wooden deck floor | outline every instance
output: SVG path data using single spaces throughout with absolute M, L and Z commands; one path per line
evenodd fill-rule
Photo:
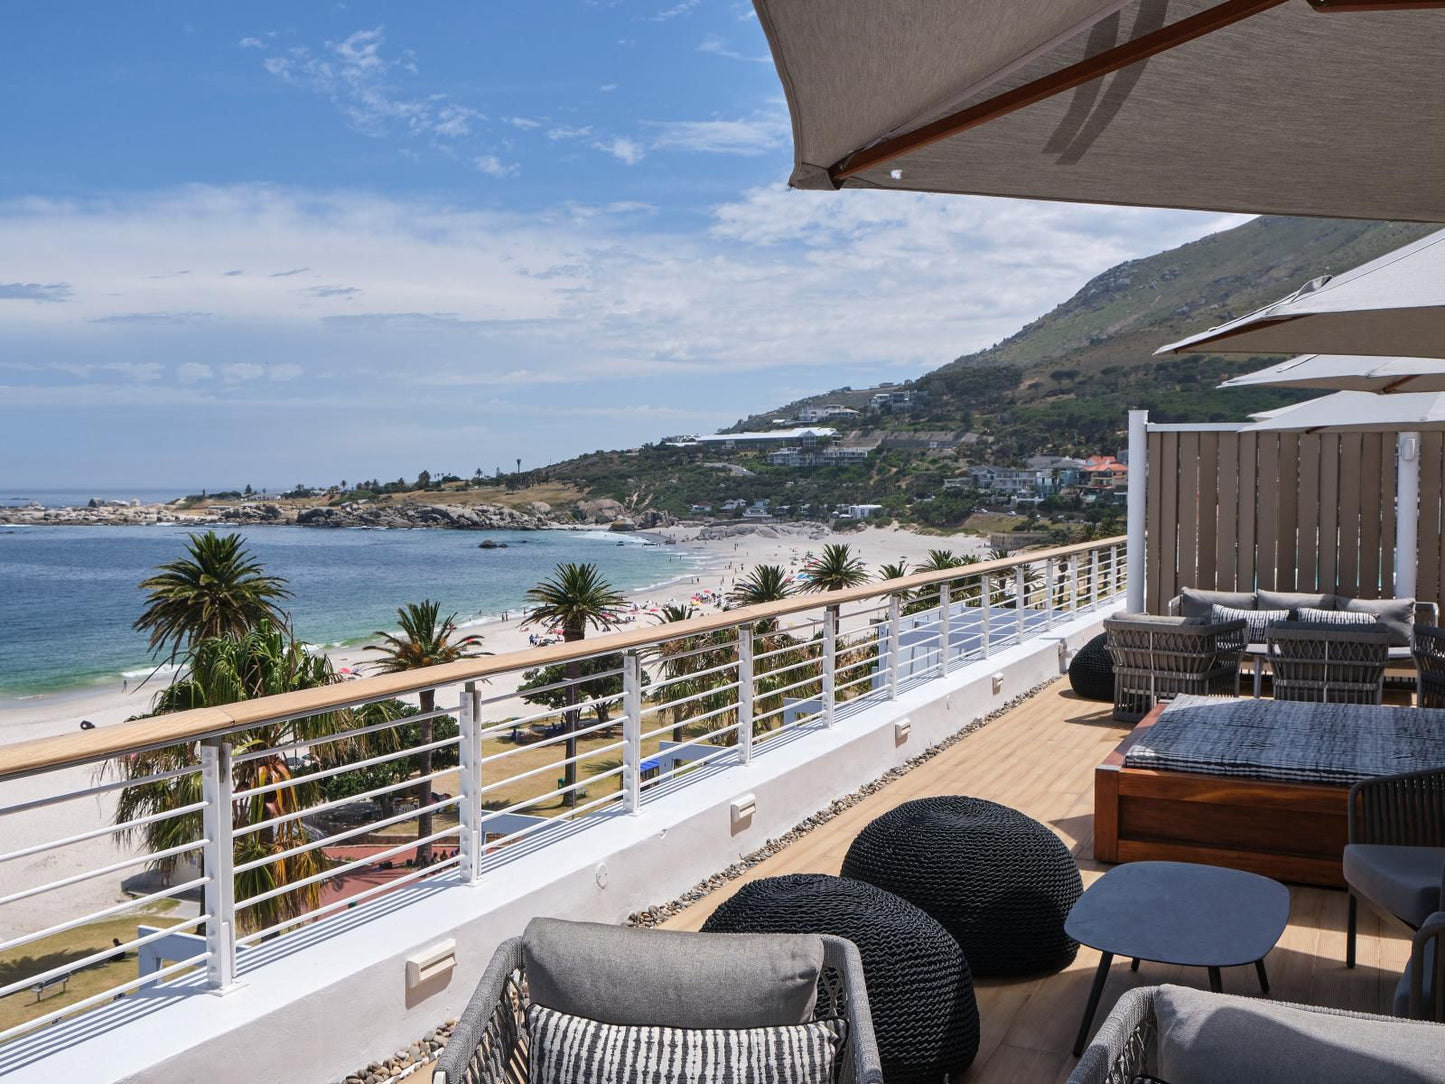
M 746 879 L 798 872 L 837 873 L 850 842 L 865 823 L 906 800 L 937 794 L 965 794 L 1006 803 L 1047 824 L 1069 844 L 1078 859 L 1086 886 L 1106 868 L 1092 860 L 1092 770 L 1128 731 L 1110 720 L 1108 707 L 1076 698 L 1061 681 L 850 809 L 750 871 Z M 1372 1012 L 1388 1012 L 1396 978 L 1406 963 L 1409 943 L 1400 927 L 1386 928 L 1361 908 L 1358 967 L 1344 968 L 1346 896 L 1343 891 L 1293 886 L 1290 925 L 1268 959 L 1273 998 Z M 1070 1050 L 1099 957 L 1093 949 L 1082 948 L 1074 964 L 1064 972 L 1041 979 L 979 982 L 977 990 L 983 1042 L 966 1084 L 1064 1081 L 1075 1063 Z M 1100 1005 L 1099 1021 L 1128 987 L 1170 982 L 1208 987 L 1204 972 L 1146 963 L 1136 975 L 1125 964 L 1115 966 Z M 671 928 L 696 929 L 740 883 L 730 883 L 669 921 Z M 1252 967 L 1224 969 L 1225 991 L 1258 994 Z

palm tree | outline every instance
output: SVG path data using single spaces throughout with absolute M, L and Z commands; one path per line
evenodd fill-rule
M 878 574 L 880 580 L 900 579 L 909 575 L 911 571 L 906 561 L 901 561 L 894 563 L 887 563 L 881 566 Z
M 786 573 L 779 565 L 757 565 L 742 581 L 736 583 L 729 595 L 729 601 L 744 606 L 780 601 L 793 593 Z
M 619 609 L 626 601 L 600 574 L 596 564 L 563 563 L 557 565 L 553 576 L 526 591 L 526 598 L 534 604 L 528 611 L 522 623 L 524 627 L 537 624 L 561 625 L 565 643 L 584 640 L 588 626 L 601 630 L 610 628 L 616 621 Z M 563 713 L 564 731 L 567 735 L 564 775 L 565 801 L 568 806 L 577 805 L 577 740 L 575 736 L 579 713 L 571 706 L 576 704 L 582 672 L 581 660 L 573 659 L 565 664 L 568 710 Z
M 202 639 L 188 653 L 182 677 L 155 696 L 152 714 L 157 715 L 324 686 L 337 680 L 326 657 L 309 654 L 285 629 L 264 620 L 246 634 Z M 292 773 L 283 755 L 277 752 L 243 761 L 241 755 L 336 733 L 354 724 L 349 712 L 309 716 L 253 728 L 229 736 L 234 755 L 233 790 L 241 791 L 289 780 Z M 172 778 L 136 783 L 121 790 L 115 815 L 117 824 L 195 804 L 201 800 L 201 774 L 193 769 Z M 234 890 L 238 901 L 314 875 L 327 868 L 323 853 L 318 849 L 290 855 L 236 875 Z M 303 810 L 317 798 L 316 784 L 302 783 L 232 804 L 232 826 L 236 829 Z M 305 845 L 310 840 L 299 818 L 237 836 L 232 850 L 237 865 Z M 261 929 L 319 906 L 321 886 L 320 881 L 244 908 L 237 919 L 242 929 Z M 195 766 L 199 752 L 194 742 L 127 754 L 114 764 L 122 778 L 139 779 Z M 159 852 L 203 837 L 200 812 L 161 818 L 122 834 L 128 838 L 138 834 L 150 852 Z M 172 858 L 154 863 L 168 879 L 177 860 Z
M 858 586 L 870 579 L 864 561 L 854 556 L 848 544 L 828 544 L 823 547 L 821 556 L 806 566 L 810 576 L 804 590 L 811 593 L 836 591 Z M 834 603 L 827 606 L 828 612 L 832 614 L 835 629 L 840 616 L 841 604 Z
M 473 634 L 457 637 L 456 613 L 440 620 L 440 603 L 434 600 L 424 600 L 420 603 L 410 603 L 396 610 L 401 636 L 383 631 L 375 633 L 383 642 L 366 648 L 383 656 L 371 665 L 378 673 L 398 673 L 456 661 L 477 655 L 481 637 Z M 432 814 L 426 809 L 430 805 L 432 758 L 432 750 L 423 750 L 418 756 L 418 770 L 421 778 L 416 791 L 418 810 L 417 839 L 422 841 L 433 832 Z M 428 688 L 419 692 L 421 746 L 431 744 L 434 732 L 435 690 Z M 416 856 L 418 867 L 431 861 L 431 842 L 423 842 L 418 844 Z
M 133 627 L 149 634 L 149 645 L 153 653 L 168 649 L 172 663 L 182 650 L 212 637 L 241 636 L 264 621 L 284 628 L 287 620 L 275 603 L 291 596 L 284 579 L 269 575 L 243 546 L 244 540 L 239 534 L 189 534 L 186 556 L 158 567 L 155 574 L 138 585 L 149 594 L 148 605 Z

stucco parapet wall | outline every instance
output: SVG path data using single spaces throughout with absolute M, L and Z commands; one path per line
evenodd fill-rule
M 843 717 L 830 729 L 809 727 L 758 746 L 751 764 L 704 769 L 703 777 L 649 797 L 637 815 L 619 813 L 535 849 L 513 848 L 473 886 L 451 878 L 409 885 L 315 926 L 241 954 L 239 986 L 224 994 L 187 992 L 171 987 L 120 1002 L 0 1047 L 0 1076 L 9 1084 L 47 1084 L 60 1080 L 147 1084 L 237 1084 L 273 1080 L 311 1084 L 335 1078 L 390 1053 L 460 1013 L 497 945 L 538 914 L 612 922 L 683 893 L 829 805 L 1062 670 L 1068 654 L 1098 632 L 1106 607 L 918 685 Z M 443 986 L 407 995 L 406 958 L 451 937 L 456 943 L 456 966 Z M 749 793 L 757 804 L 750 822 L 734 827 L 730 811 L 734 799 Z M 911 725 L 900 742 L 894 723 L 906 717 Z

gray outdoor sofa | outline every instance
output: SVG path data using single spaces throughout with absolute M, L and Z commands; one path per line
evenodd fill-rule
M 541 1047 L 532 1024 L 562 1015 L 570 1052 L 586 1046 L 584 1059 L 562 1075 L 565 1080 L 644 1079 L 665 1084 L 808 1079 L 811 1066 L 776 1066 L 778 1051 L 802 1048 L 797 1032 L 818 1022 L 844 1022 L 831 1078 L 837 1084 L 883 1084 L 859 950 L 848 940 L 826 935 L 685 933 L 537 918 L 523 934 L 500 945 L 433 1070 L 432 1084 L 525 1084 L 549 1078 L 549 1055 Z M 617 1067 L 608 1058 L 652 1055 L 654 1065 Z M 743 1032 L 767 1036 L 747 1047 Z M 739 1064 L 739 1043 L 755 1059 Z M 773 1039 L 781 1028 L 792 1033 L 786 1041 Z M 656 1029 L 675 1029 L 660 1038 Z M 686 1071 L 700 1064 L 712 1070 Z M 558 1078 L 553 1058 L 550 1079 Z
M 1238 1084 L 1243 1081 L 1306 1082 L 1310 1084 L 1361 1084 L 1378 1081 L 1394 1084 L 1445 1084 L 1445 1025 L 1221 994 L 1168 985 L 1133 989 L 1122 996 L 1067 1080 L 1071 1084 L 1129 1084 L 1139 1077 L 1155 1077 L 1173 1084 Z
M 1196 620 L 1214 620 L 1214 606 L 1246 611 L 1283 611 L 1293 620 L 1301 609 L 1366 614 L 1380 622 L 1390 634 L 1391 658 L 1409 659 L 1415 624 L 1438 625 L 1439 609 L 1435 603 L 1412 599 L 1358 599 L 1330 593 L 1273 591 L 1267 590 L 1236 592 L 1183 588 L 1180 595 L 1170 600 L 1167 607 L 1168 614 Z

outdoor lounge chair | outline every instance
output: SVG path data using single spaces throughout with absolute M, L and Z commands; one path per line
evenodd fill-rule
M 684 1028 L 685 1041 L 709 1043 L 701 1058 L 715 1058 L 718 1046 L 738 1037 L 718 1034 L 842 1019 L 846 1034 L 832 1079 L 842 1084 L 883 1084 L 859 951 L 846 939 L 824 935 L 691 933 L 650 930 L 541 918 L 532 920 L 523 934 L 500 945 L 433 1070 L 433 1084 L 525 1084 L 542 1078 L 536 1063 L 547 1056 L 539 1047 L 532 1021 L 565 1012 L 574 1046 L 590 1040 L 577 1037 L 577 1028 Z M 736 1064 L 719 1065 L 717 1080 L 803 1079 L 802 1074 L 768 1067 L 751 1076 Z M 645 1078 L 663 1083 L 707 1084 L 711 1074 L 651 1067 Z M 590 1079 L 628 1079 L 629 1073 L 589 1060 Z M 653 1031 L 653 1051 L 668 1041 Z
M 1110 655 L 1114 663 L 1114 720 L 1138 722 L 1159 702 L 1184 693 L 1238 697 L 1240 660 L 1246 644 L 1247 623 L 1242 620 L 1203 624 L 1184 618 L 1138 614 L 1117 614 L 1104 621 Z
M 1420 929 L 1431 915 L 1445 908 L 1441 898 L 1445 893 L 1445 768 L 1364 779 L 1351 788 L 1348 801 L 1348 842 L 1343 855 L 1343 870 L 1349 893 L 1346 964 L 1353 968 L 1355 959 L 1358 899 L 1364 899 L 1379 911 L 1402 920 L 1413 929 Z
M 1396 1016 L 1445 1023 L 1445 910 L 1431 915 L 1415 934 L 1412 940 L 1411 958 L 1396 988 L 1394 1010 Z
M 1413 655 L 1417 671 L 1417 706 L 1424 708 L 1445 708 L 1445 629 L 1429 626 L 1417 626 L 1414 631 Z
M 1272 679 L 1272 695 L 1275 700 L 1325 703 L 1378 704 L 1383 702 L 1384 677 L 1389 661 L 1390 638 L 1388 632 L 1368 626 L 1334 625 L 1287 621 L 1269 625 L 1264 633 Z
M 1445 1025 L 1168 986 L 1131 989 L 1121 997 L 1068 1078 L 1068 1084 L 1129 1084 L 1143 1076 L 1187 1084 L 1203 1081 L 1308 1081 L 1312 1084 L 1357 1084 L 1364 1081 L 1441 1081 L 1445 1075 Z

